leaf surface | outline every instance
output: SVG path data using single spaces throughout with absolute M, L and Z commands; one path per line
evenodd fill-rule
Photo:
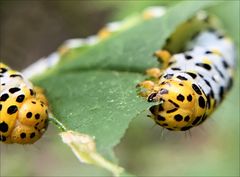
M 135 85 L 146 78 L 143 74 L 145 69 L 158 66 L 157 60 L 152 57 L 152 53 L 163 46 L 168 36 L 183 22 L 200 10 L 216 3 L 212 1 L 184 1 L 169 9 L 163 17 L 147 21 L 143 21 L 131 28 L 120 32 L 92 47 L 76 52 L 71 56 L 71 60 L 66 60 L 58 65 L 52 73 L 46 74 L 35 80 L 36 84 L 44 88 L 50 103 L 51 109 L 55 116 L 67 129 L 87 134 L 95 137 L 97 149 L 101 154 L 108 158 L 113 160 L 112 151 L 113 147 L 120 141 L 132 119 L 150 106 L 146 101 L 137 97 Z

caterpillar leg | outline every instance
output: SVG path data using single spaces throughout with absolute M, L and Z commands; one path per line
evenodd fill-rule
M 158 91 L 159 89 L 159 88 L 158 84 L 150 80 L 146 80 L 142 82 L 140 82 L 137 86 L 138 89 L 139 87 L 138 95 L 142 96 L 143 97 L 148 98 L 150 94 L 151 95 L 153 93 Z
M 153 93 L 154 93 L 158 92 L 159 88 L 159 87 L 158 83 L 151 80 L 146 80 L 142 82 L 141 82 L 136 86 L 139 90 L 138 91 L 138 95 L 143 97 L 148 98 L 150 94 L 151 95 Z
M 155 79 L 159 79 L 159 77 L 160 77 L 162 73 L 160 69 L 158 68 L 151 68 L 146 70 L 146 75 L 150 77 L 151 78 Z
M 142 82 L 140 82 L 137 86 L 137 88 L 139 88 L 138 94 L 143 97 L 147 97 L 154 92 L 156 92 L 158 88 L 158 83 L 159 77 L 160 77 L 162 73 L 160 69 L 158 68 L 151 68 L 146 70 L 146 75 L 150 78 Z
M 146 97 L 153 91 L 155 83 L 154 82 L 149 80 L 144 80 L 146 81 L 141 82 L 136 86 L 139 90 L 138 91 L 138 95 L 143 96 L 141 97 Z
M 166 50 L 158 50 L 154 53 L 154 57 L 155 55 L 158 59 L 158 61 L 163 63 L 163 68 L 167 68 L 169 61 L 172 55 Z
M 137 88 L 139 88 L 138 94 L 143 97 L 144 97 L 148 98 L 149 96 L 150 95 L 159 91 L 159 79 L 162 74 L 162 71 L 158 68 L 151 68 L 147 70 L 146 69 L 146 74 L 150 79 L 139 83 L 137 86 Z M 171 59 L 171 54 L 166 50 L 159 50 L 154 53 L 154 54 L 158 59 L 161 62 L 163 62 L 163 68 L 166 68 L 168 65 L 170 57 Z

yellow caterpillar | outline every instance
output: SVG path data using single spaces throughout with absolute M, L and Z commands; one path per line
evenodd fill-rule
M 143 81 L 137 85 L 142 89 L 139 94 L 142 96 L 147 98 L 149 102 L 156 102 L 160 104 L 155 105 L 150 108 L 151 115 L 150 116 L 157 124 L 169 130 L 178 131 L 185 131 L 204 122 L 207 118 L 220 103 L 233 84 L 233 73 L 235 62 L 235 48 L 231 39 L 227 37 L 217 28 L 204 28 L 197 32 L 189 36 L 191 40 L 187 43 L 186 47 L 183 51 L 179 47 L 184 35 L 189 35 L 182 25 L 181 29 L 174 33 L 173 36 L 168 39 L 165 48 L 169 50 L 161 50 L 156 52 L 155 54 L 162 63 L 163 61 L 163 68 L 154 68 L 147 70 L 147 74 L 153 79 Z M 189 25 L 190 28 L 194 26 L 194 19 L 190 19 L 184 26 Z M 203 26 L 209 23 L 209 17 L 201 19 Z M 171 55 L 169 49 L 174 48 L 178 53 Z
M 46 97 L 43 94 L 40 88 L 33 87 L 29 81 L 24 78 L 22 74 L 9 68 L 9 67 L 2 63 L 0 63 L 0 75 L 1 83 L 0 88 L 1 92 L 0 97 L 0 141 L 7 143 L 31 144 L 37 141 L 43 134 L 46 130 L 48 125 L 48 105 Z

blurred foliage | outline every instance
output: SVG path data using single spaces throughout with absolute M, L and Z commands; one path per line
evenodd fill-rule
M 218 16 L 221 20 L 223 24 L 223 27 L 227 32 L 233 39 L 237 44 L 237 45 L 239 49 L 240 39 L 239 35 L 240 27 L 239 19 L 240 15 L 240 8 L 239 1 L 234 1 L 230 2 L 226 2 L 214 7 L 210 8 L 209 11 L 214 14 Z
M 1 22 L 0 29 L 0 57 L 2 61 L 19 70 L 24 68 L 40 58 L 48 55 L 55 50 L 64 41 L 70 38 L 74 38 L 85 37 L 94 34 L 107 22 L 113 11 L 113 8 L 109 7 L 98 6 L 97 1 L 51 1 L 13 0 L 0 0 L 0 18 Z
M 140 0 L 128 1 L 124 1 L 118 0 L 120 1 L 100 1 L 98 5 L 101 7 L 109 7 L 114 9 L 114 14 L 113 12 L 111 17 L 110 15 L 110 20 L 121 20 L 126 17 L 126 15 L 132 14 L 135 13 L 140 13 L 147 7 L 155 6 L 159 5 L 167 7 L 169 7 L 183 0 L 174 0 L 170 1 L 162 0 L 152 0 L 148 1 L 146 0 L 144 1 Z

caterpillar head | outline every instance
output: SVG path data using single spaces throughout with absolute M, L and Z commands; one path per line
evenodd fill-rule
M 187 80 L 182 80 L 174 78 L 172 79 L 168 79 L 161 83 L 159 89 L 158 93 L 152 93 L 148 98 L 149 102 L 157 101 L 161 103 L 150 108 L 150 112 L 154 115 L 151 116 L 157 124 L 166 128 L 170 130 L 179 130 L 183 131 L 187 130 L 196 125 L 200 124 L 203 119 L 204 119 L 206 110 L 207 99 L 200 87 L 193 83 Z

